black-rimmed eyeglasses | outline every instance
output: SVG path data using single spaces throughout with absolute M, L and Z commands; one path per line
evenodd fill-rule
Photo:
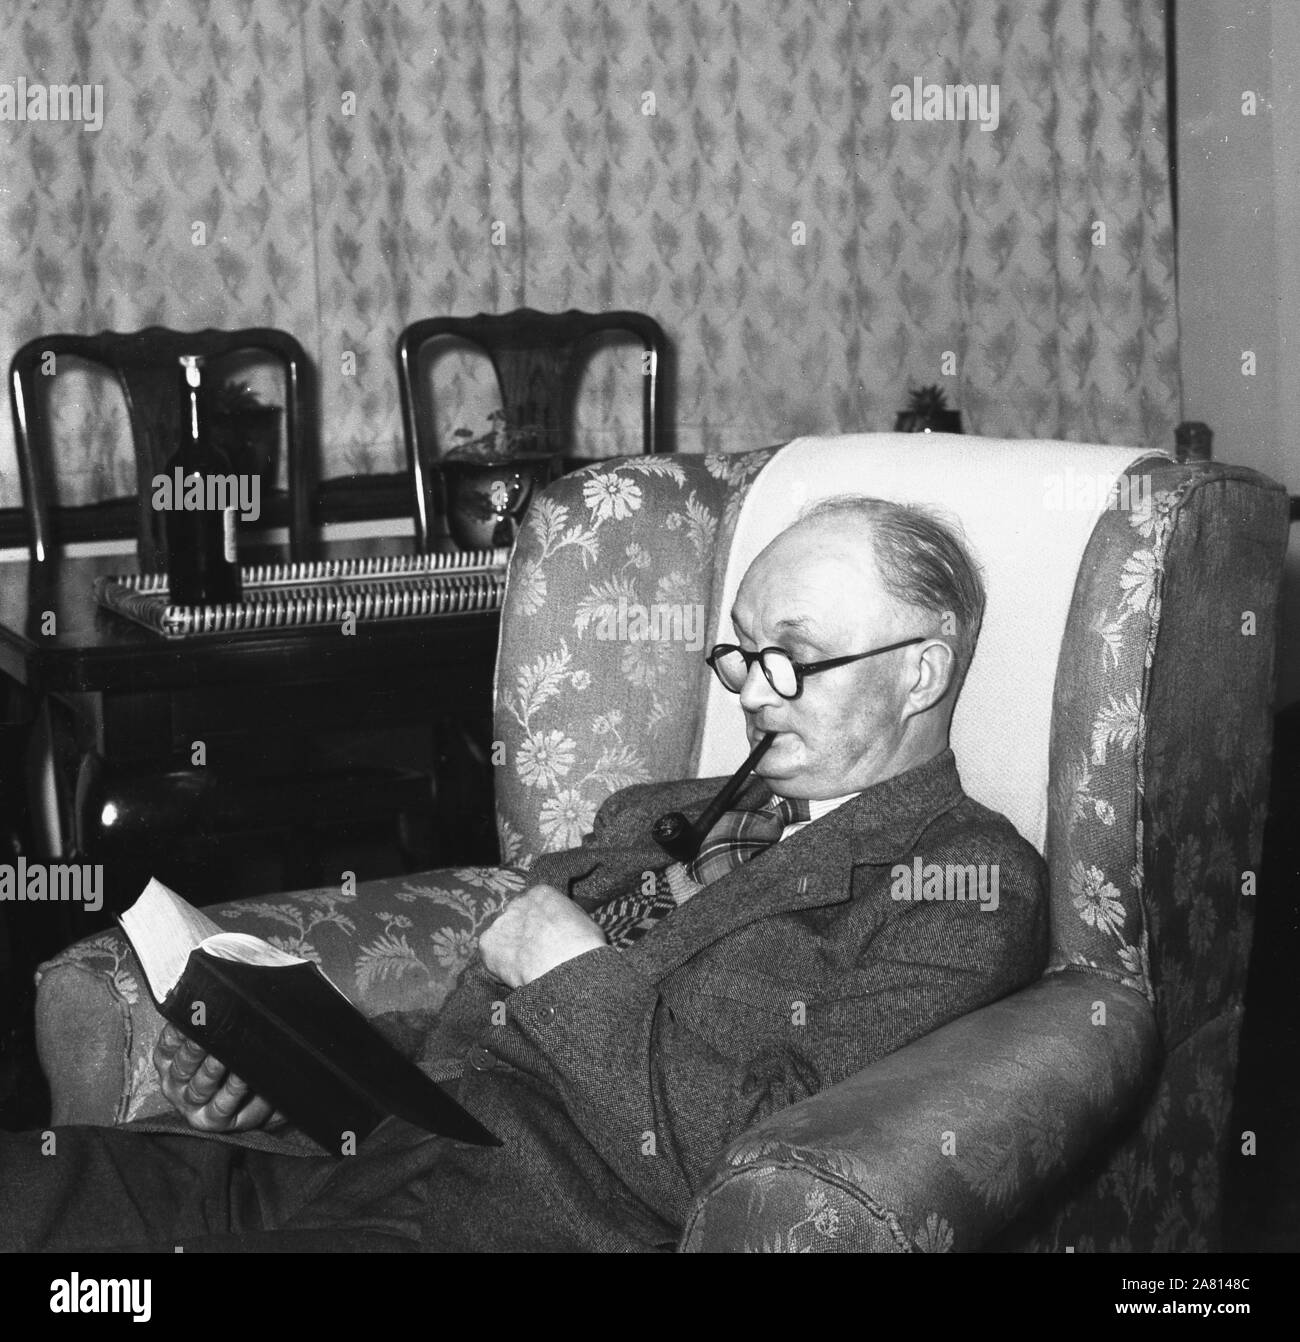
M 734 644 L 716 644 L 705 659 L 727 691 L 738 694 L 742 690 L 754 662 L 758 661 L 769 684 L 780 697 L 789 700 L 799 698 L 805 677 L 925 641 L 928 636 L 917 636 L 859 654 L 832 658 L 812 663 L 795 662 L 783 648 L 771 646 L 755 651 L 748 651 Z

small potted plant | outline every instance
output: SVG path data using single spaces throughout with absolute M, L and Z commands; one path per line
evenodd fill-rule
M 212 393 L 206 405 L 208 427 L 212 445 L 224 453 L 237 474 L 260 477 L 261 498 L 265 498 L 278 478 L 281 407 L 263 402 L 248 383 L 230 380 L 220 384 Z
M 477 435 L 463 426 L 452 433 L 454 444 L 438 463 L 443 483 L 448 529 L 457 544 L 469 550 L 511 545 L 534 493 L 554 479 L 557 456 L 539 449 L 545 433 L 536 425 L 510 426 L 502 409 L 489 414 L 487 431 Z
M 909 391 L 909 403 L 907 408 L 898 412 L 894 427 L 895 432 L 926 432 L 963 433 L 960 412 L 947 407 L 943 390 L 937 384 Z

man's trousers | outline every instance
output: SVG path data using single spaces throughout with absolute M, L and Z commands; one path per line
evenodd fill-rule
M 63 1127 L 40 1133 L 0 1133 L 0 1251 L 255 1251 L 572 1250 L 586 1247 L 557 1214 L 548 1190 L 521 1176 L 521 1165 L 510 1148 L 478 1148 L 431 1136 L 391 1118 L 362 1143 L 356 1156 L 340 1158 L 280 1153 L 196 1134 L 147 1132 L 112 1127 Z

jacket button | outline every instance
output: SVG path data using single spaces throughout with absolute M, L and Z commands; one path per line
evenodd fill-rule
M 496 1066 L 496 1059 L 490 1051 L 481 1045 L 475 1045 L 468 1054 L 468 1061 L 471 1068 L 477 1071 L 490 1071 Z
M 539 1021 L 544 1024 L 549 1024 L 555 1021 L 557 1014 L 556 1007 L 552 1004 L 546 1004 L 539 1008 L 537 1013 Z

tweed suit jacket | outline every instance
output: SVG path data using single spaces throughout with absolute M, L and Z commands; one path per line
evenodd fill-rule
M 843 1080 L 905 1043 L 1035 980 L 1044 968 L 1047 951 L 1046 868 L 1041 858 L 1005 818 L 965 797 L 950 749 L 923 764 L 875 786 L 703 889 L 641 940 L 620 953 L 609 946 L 581 954 L 512 992 L 476 964 L 468 969 L 423 1043 L 421 1063 L 506 1142 L 504 1151 L 466 1153 L 461 1186 L 446 1193 L 462 1218 L 479 1222 L 462 1240 L 467 1247 L 641 1248 L 672 1245 L 709 1167 L 727 1144 L 764 1116 Z M 697 815 L 722 779 L 630 787 L 607 800 L 582 847 L 536 860 L 531 875 L 566 891 L 587 910 L 627 890 L 666 860 L 649 836 L 653 820 L 669 809 Z M 998 901 L 897 899 L 896 872 L 923 864 L 976 864 L 997 872 Z

